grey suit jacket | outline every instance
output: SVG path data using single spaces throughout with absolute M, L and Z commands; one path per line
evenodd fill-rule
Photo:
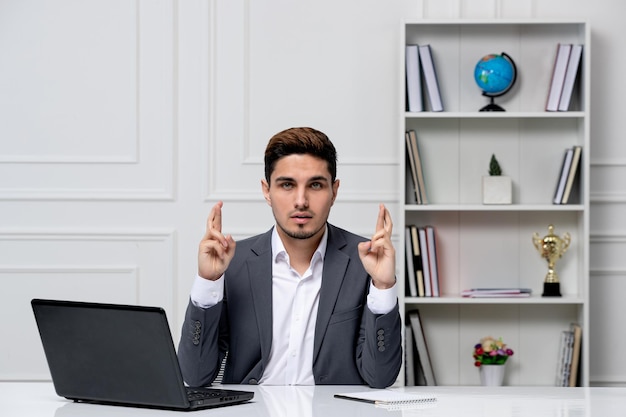
M 217 375 L 222 360 L 227 354 L 222 383 L 247 384 L 258 384 L 269 359 L 272 337 L 272 273 L 271 230 L 263 234 L 237 242 L 236 253 L 225 275 L 225 292 L 223 301 L 208 309 L 198 308 L 189 302 L 182 330 L 178 351 L 179 360 L 185 381 L 191 386 L 209 386 Z M 325 256 L 319 305 L 314 340 L 313 375 L 316 384 L 349 385 L 367 384 L 376 388 L 387 387 L 394 383 L 398 375 L 402 359 L 401 336 L 401 321 L 397 304 L 389 314 L 374 315 L 365 304 L 371 278 L 363 268 L 357 252 L 357 244 L 365 239 L 329 224 L 327 250 Z

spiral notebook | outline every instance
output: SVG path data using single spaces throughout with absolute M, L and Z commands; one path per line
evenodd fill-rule
M 437 397 L 431 393 L 413 393 L 384 389 L 386 390 L 372 390 L 359 392 L 341 393 L 333 395 L 336 398 L 351 400 L 374 404 L 381 407 L 390 408 L 431 405 L 437 402 Z

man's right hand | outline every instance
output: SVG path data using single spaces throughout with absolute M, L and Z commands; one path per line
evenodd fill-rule
M 205 279 L 212 280 L 216 280 L 223 275 L 234 255 L 236 244 L 231 235 L 224 236 L 222 233 L 222 212 L 221 210 L 224 202 L 220 201 L 213 206 L 207 219 L 206 232 L 199 246 L 198 259 L 198 275 Z

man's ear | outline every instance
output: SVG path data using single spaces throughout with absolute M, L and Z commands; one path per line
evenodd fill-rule
M 338 189 L 340 184 L 340 180 L 336 178 L 332 185 L 332 190 L 333 194 L 332 203 L 334 204 L 336 198 L 338 193 Z
M 270 191 L 270 187 L 268 182 L 264 179 L 261 180 L 262 191 L 264 195 L 264 197 L 267 203 L 271 206 L 271 199 L 269 191 Z

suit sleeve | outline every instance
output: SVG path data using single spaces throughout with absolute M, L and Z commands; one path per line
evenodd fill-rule
M 190 299 L 185 315 L 178 350 L 178 357 L 184 381 L 190 386 L 197 387 L 210 385 L 216 377 L 220 369 L 220 365 L 227 349 L 224 342 L 225 338 L 224 333 L 220 334 L 220 323 L 223 319 L 224 306 L 222 302 L 210 308 L 203 308 L 195 306 Z
M 402 358 L 401 323 L 398 302 L 388 314 L 374 314 L 366 306 L 363 313 L 359 341 L 357 345 L 357 365 L 362 376 L 369 386 L 373 388 L 387 388 L 396 382 L 401 366 Z

